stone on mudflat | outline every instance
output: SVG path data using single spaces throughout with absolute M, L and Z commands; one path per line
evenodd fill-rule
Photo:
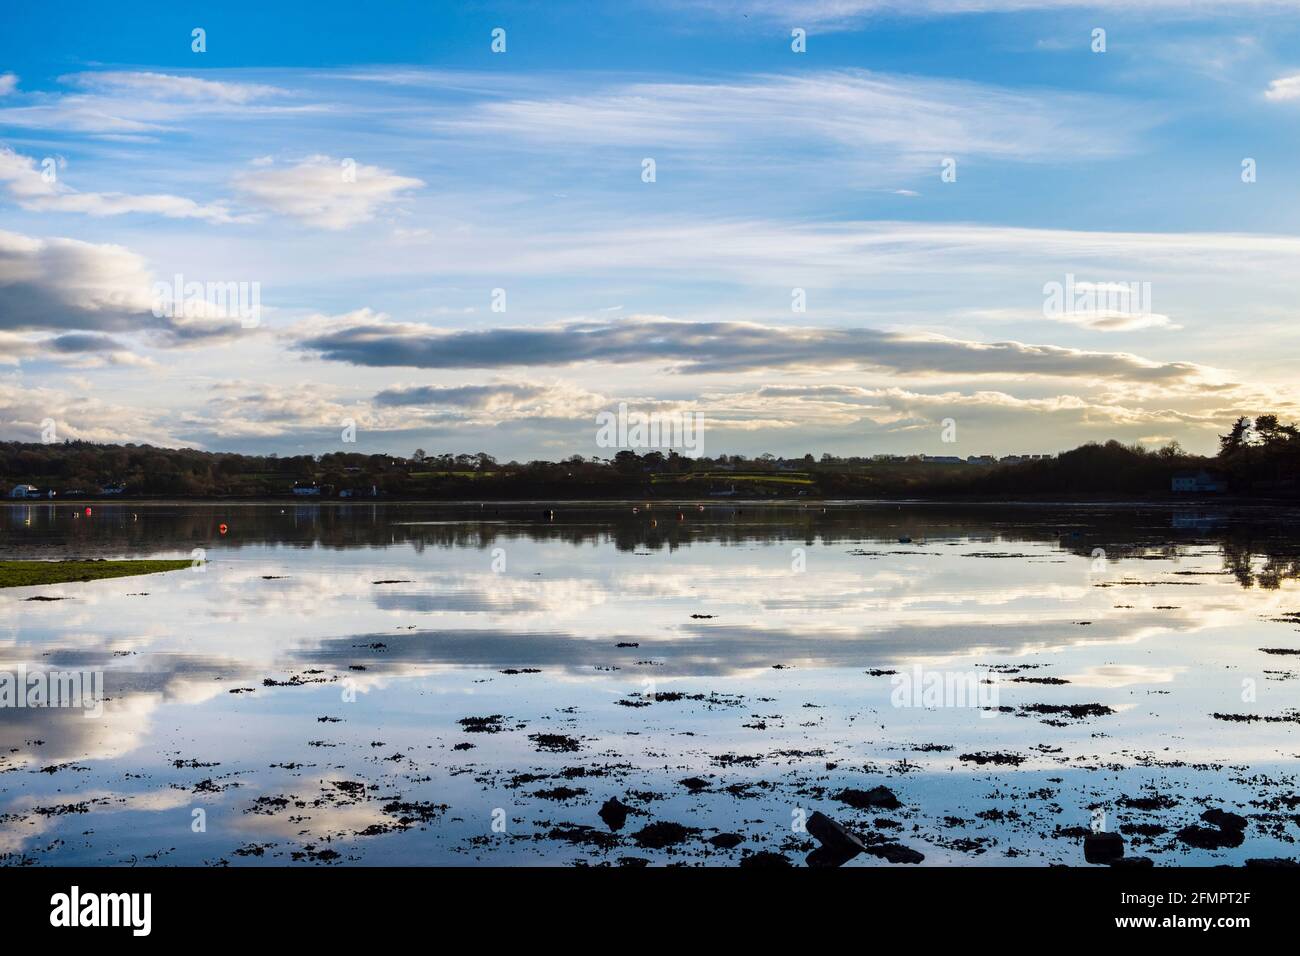
M 1086 835 L 1084 839 L 1084 852 L 1086 862 L 1094 864 L 1108 864 L 1123 857 L 1124 853 L 1124 840 L 1119 833 L 1093 832 Z

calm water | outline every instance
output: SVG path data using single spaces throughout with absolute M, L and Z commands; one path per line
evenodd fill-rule
M 762 850 L 800 862 L 813 844 L 798 822 L 816 809 L 861 832 L 923 852 L 926 865 L 1082 864 L 1081 833 L 1095 825 L 1125 833 L 1129 851 L 1168 866 L 1296 855 L 1300 828 L 1298 700 L 1300 649 L 1296 517 L 1273 509 L 1226 511 L 1084 507 L 881 505 L 599 505 L 433 506 L 96 505 L 90 518 L 68 505 L 0 508 L 0 558 L 207 556 L 201 570 L 0 592 L 0 671 L 102 670 L 108 699 L 97 719 L 70 708 L 0 708 L 0 860 L 9 864 L 424 864 L 624 862 L 731 864 Z M 1195 850 L 1175 835 L 1211 807 L 1244 814 L 1250 822 L 1241 846 Z M 854 809 L 837 795 L 887 786 L 902 805 Z M 612 796 L 632 809 L 625 826 L 612 832 L 596 812 Z M 903 695 L 900 679 L 949 681 L 939 698 Z M 667 821 L 688 829 L 668 847 L 636 833 Z M 866 854 L 848 865 L 892 865 Z

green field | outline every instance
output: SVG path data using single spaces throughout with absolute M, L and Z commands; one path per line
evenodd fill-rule
M 413 471 L 408 474 L 410 478 L 447 477 L 468 478 L 472 479 L 494 477 L 498 473 L 489 471 L 444 471 Z
M 796 472 L 784 473 L 747 473 L 725 472 L 694 472 L 682 474 L 657 474 L 652 476 L 652 484 L 703 480 L 735 483 L 756 482 L 778 484 L 811 485 L 813 480 L 805 473 Z
M 0 588 L 38 586 L 166 572 L 190 567 L 193 561 L 184 560 L 53 561 L 0 561 Z

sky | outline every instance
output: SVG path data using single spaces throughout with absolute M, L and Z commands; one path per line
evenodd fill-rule
M 598 438 L 597 415 L 617 408 L 702 422 L 704 454 L 1044 454 L 1110 438 L 1210 453 L 1234 417 L 1272 411 L 1295 418 L 1300 260 L 1300 0 L 1118 0 L 1085 6 L 1053 0 L 734 0 L 597 3 L 144 3 L 5 4 L 0 21 L 0 440 L 132 442 L 242 452 L 487 452 L 503 460 L 613 454 Z

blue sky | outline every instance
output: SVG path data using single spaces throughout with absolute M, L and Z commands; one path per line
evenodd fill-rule
M 1299 194 L 1292 168 L 1300 138 L 1300 9 L 1295 3 L 1123 3 L 1086 7 L 1042 0 L 714 2 L 708 3 L 546 4 L 133 4 L 129 16 L 95 3 L 8 7 L 0 40 L 0 438 L 34 439 L 51 419 L 62 436 L 283 452 L 336 450 L 344 420 L 357 423 L 357 449 L 483 451 L 510 458 L 596 453 L 594 415 L 623 401 L 647 411 L 702 413 L 709 453 L 1048 452 L 1107 437 L 1208 450 L 1231 417 L 1270 409 L 1292 416 Z M 177 275 L 202 283 L 257 283 L 260 308 L 254 325 L 220 302 L 181 316 L 158 314 L 156 284 Z M 1142 305 L 1047 314 L 1045 288 L 1070 276 L 1085 289 L 1143 288 Z M 806 53 L 790 49 L 793 28 L 807 31 Z M 506 52 L 491 52 L 493 29 L 505 29 Z M 206 51 L 191 51 L 193 28 L 206 30 Z M 957 443 L 941 441 L 945 419 L 956 421 Z M 1106 52 L 1092 51 L 1094 29 L 1105 29 Z

